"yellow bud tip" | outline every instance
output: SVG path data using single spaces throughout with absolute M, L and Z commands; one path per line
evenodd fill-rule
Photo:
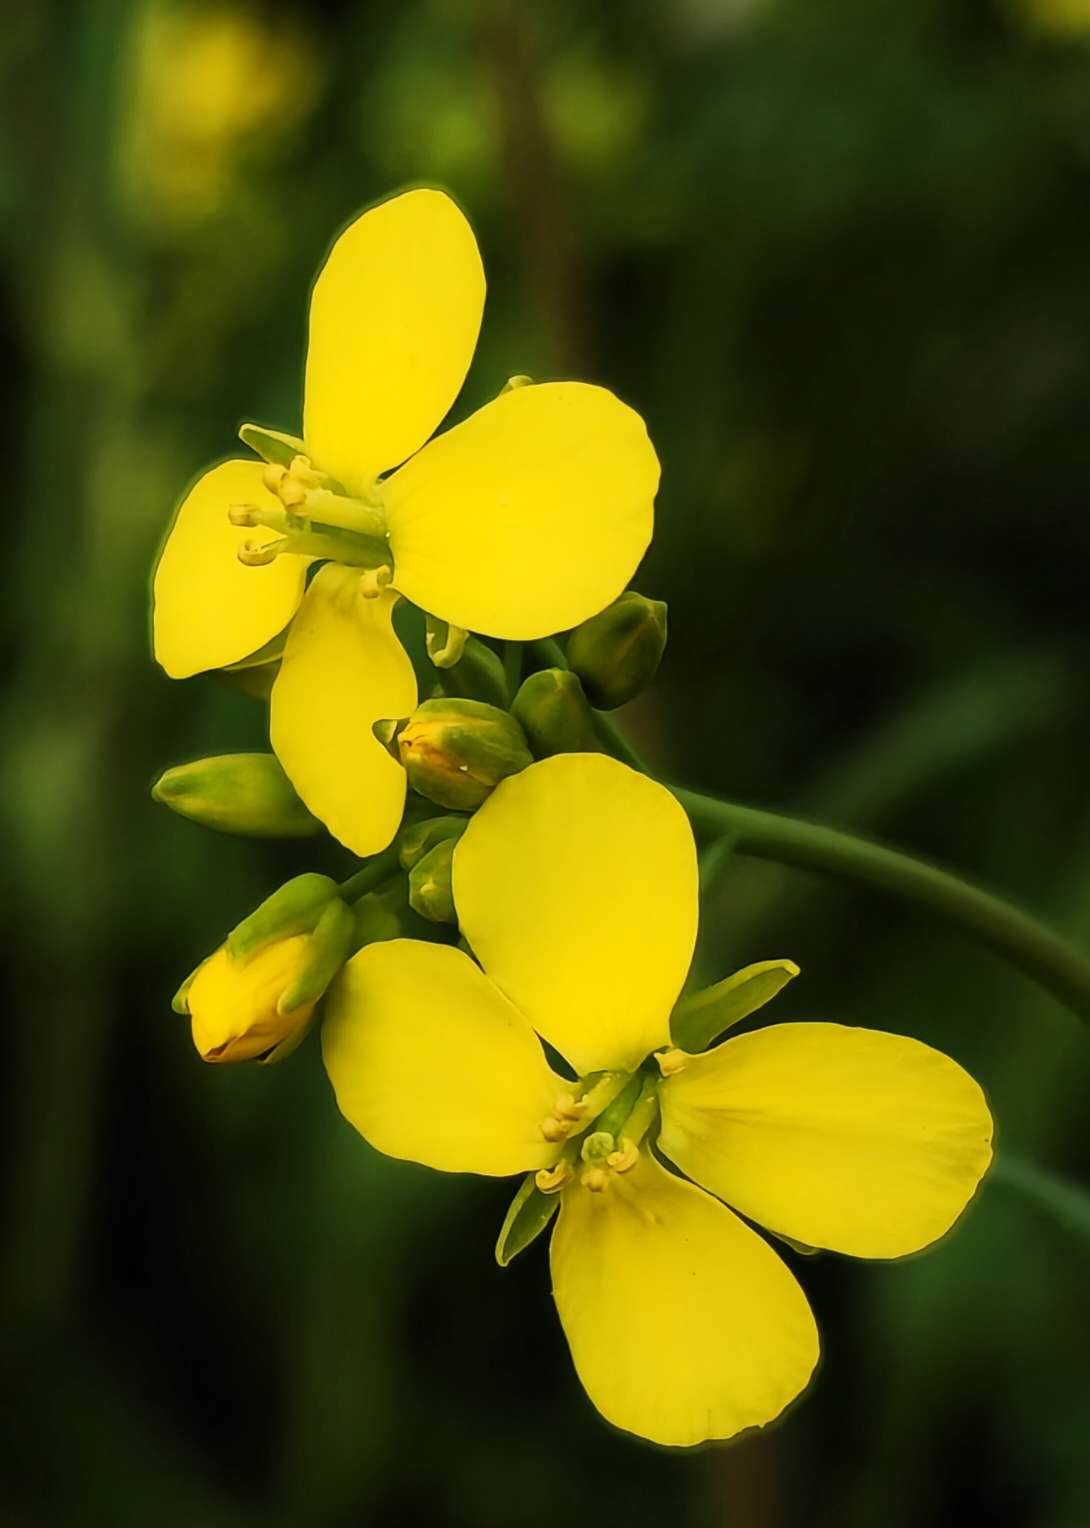
M 636 1164 L 639 1158 L 639 1150 L 637 1146 L 627 1139 L 623 1139 L 620 1148 L 609 1155 L 606 1160 L 607 1166 L 617 1173 L 623 1173 L 632 1169 Z
M 260 545 L 250 541 L 242 542 L 237 551 L 238 560 L 245 566 L 252 567 L 265 566 L 273 562 L 284 544 L 283 539 L 276 542 Z
M 387 564 L 374 569 L 369 569 L 360 576 L 359 583 L 360 594 L 367 599 L 373 599 L 379 597 L 390 584 L 393 574 L 392 568 Z
M 255 507 L 245 504 L 234 504 L 228 508 L 228 519 L 231 524 L 240 527 L 251 527 L 257 524 Z
M 287 473 L 285 468 L 282 464 L 270 463 L 264 467 L 262 474 L 262 482 L 267 491 L 274 495 L 278 494 L 280 483 Z
M 675 1075 L 685 1069 L 688 1058 L 685 1053 L 675 1047 L 656 1053 L 655 1058 L 659 1066 L 661 1074 L 664 1078 Z
M 548 1195 L 561 1191 L 574 1176 L 572 1168 L 567 1162 L 561 1161 L 552 1168 L 539 1170 L 535 1175 L 535 1185 L 541 1193 Z
M 610 1176 L 607 1170 L 600 1167 L 592 1167 L 583 1173 L 581 1181 L 585 1188 L 594 1193 L 601 1193 L 607 1190 L 610 1184 Z

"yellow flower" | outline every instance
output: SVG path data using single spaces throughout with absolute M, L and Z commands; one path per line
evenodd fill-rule
M 181 1000 L 191 1017 L 193 1042 L 202 1059 L 208 1062 L 241 1062 L 261 1057 L 301 1035 L 310 1021 L 317 1002 L 306 1002 L 284 1014 L 280 1012 L 281 999 L 297 979 L 308 953 L 310 935 L 300 934 L 271 942 L 243 961 L 232 954 L 227 945 L 222 946 L 198 968 Z
M 532 639 L 575 626 L 607 605 L 625 586 L 650 540 L 659 465 L 640 417 L 604 388 L 571 382 L 514 387 L 436 439 L 426 444 L 461 389 L 477 338 L 486 288 L 473 230 L 455 204 L 439 191 L 414 189 L 364 213 L 336 240 L 311 296 L 302 441 L 263 433 L 260 442 L 283 462 L 225 461 L 200 478 L 180 507 L 155 572 L 153 621 L 156 658 L 173 678 L 234 664 L 258 652 L 291 625 L 270 702 L 272 746 L 305 805 L 346 845 L 362 856 L 383 849 L 395 833 L 404 802 L 405 774 L 370 733 L 374 720 L 407 715 L 416 703 L 415 677 L 390 621 L 397 592 L 448 624 L 499 638 Z M 327 563 L 306 587 L 308 562 Z
M 325 1064 L 344 1114 L 378 1150 L 445 1170 L 498 1175 L 537 1170 L 539 1188 L 561 1200 L 550 1252 L 555 1300 L 580 1378 L 597 1408 L 615 1425 L 663 1444 L 690 1445 L 770 1422 L 805 1388 L 818 1359 L 818 1335 L 807 1301 L 785 1263 L 727 1204 L 783 1237 L 857 1256 L 893 1258 L 926 1246 L 948 1230 L 969 1201 L 990 1160 L 991 1119 L 981 1089 L 953 1060 L 909 1038 L 826 1023 L 782 1024 L 727 1040 L 702 1056 L 662 1055 L 663 1078 L 644 1058 L 670 1043 L 670 1014 L 690 964 L 697 924 L 697 861 L 688 821 L 666 789 L 603 756 L 560 754 L 500 783 L 453 850 L 453 890 L 462 930 L 481 964 L 454 948 L 403 940 L 367 947 L 352 959 L 332 989 L 322 1039 Z M 549 1042 L 581 1078 L 574 1085 L 551 1070 L 537 1036 Z M 657 1111 L 662 1115 L 657 1149 L 692 1182 L 665 1167 L 645 1141 Z

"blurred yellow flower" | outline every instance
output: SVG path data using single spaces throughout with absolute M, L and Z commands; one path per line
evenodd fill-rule
M 1035 29 L 1060 36 L 1073 37 L 1090 33 L 1090 0 L 1021 0 L 1020 8 L 1026 19 Z
M 351 960 L 331 990 L 322 1037 L 324 1061 L 343 1113 L 378 1150 L 444 1170 L 499 1175 L 536 1170 L 538 1191 L 560 1198 L 550 1255 L 555 1300 L 579 1376 L 596 1406 L 614 1425 L 663 1444 L 690 1445 L 768 1423 L 806 1387 L 819 1356 L 818 1333 L 806 1299 L 784 1262 L 726 1204 L 785 1238 L 858 1256 L 890 1258 L 919 1250 L 946 1232 L 967 1204 L 990 1161 L 991 1117 L 979 1086 L 949 1058 L 913 1039 L 826 1023 L 781 1024 L 746 1034 L 693 1057 L 669 1048 L 670 1015 L 690 964 L 697 926 L 697 859 L 688 820 L 665 788 L 601 755 L 559 755 L 503 782 L 471 821 L 453 853 L 453 893 L 463 933 L 481 965 L 457 949 L 405 940 L 367 947 Z M 572 1084 L 550 1069 L 538 1035 L 565 1057 L 581 1080 Z M 689 1178 L 669 1169 L 646 1143 L 659 1116 L 658 1151 Z
M 659 466 L 641 418 L 604 388 L 571 382 L 514 387 L 427 445 L 461 388 L 476 343 L 486 290 L 474 233 L 453 200 L 439 191 L 422 189 L 398 195 L 362 215 L 336 240 L 311 297 L 302 440 L 244 427 L 244 435 L 280 462 L 224 462 L 200 478 L 180 506 L 154 575 L 154 640 L 157 659 L 173 678 L 240 662 L 290 629 L 271 699 L 270 730 L 273 749 L 306 806 L 346 845 L 362 856 L 385 848 L 396 830 L 404 803 L 405 774 L 370 734 L 373 721 L 409 714 L 417 699 L 412 668 L 391 625 L 396 593 L 448 624 L 500 638 L 531 639 L 575 626 L 607 605 L 627 583 L 650 539 Z M 326 564 L 306 588 L 308 562 Z
M 124 97 L 130 102 L 121 145 L 123 176 L 135 209 L 171 224 L 194 223 L 214 211 L 231 190 L 243 150 L 270 137 L 282 135 L 309 109 L 317 95 L 321 71 L 314 43 L 299 21 L 281 15 L 274 21 L 253 5 L 156 0 L 140 8 L 132 33 L 128 63 L 131 78 Z

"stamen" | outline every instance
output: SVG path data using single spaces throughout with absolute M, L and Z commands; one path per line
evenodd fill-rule
M 654 1055 L 659 1067 L 661 1074 L 664 1078 L 675 1075 L 686 1068 L 688 1060 L 688 1056 L 678 1048 L 669 1048 Z
M 611 1151 L 606 1160 L 606 1166 L 611 1167 L 615 1173 L 626 1173 L 632 1170 L 640 1159 L 640 1149 L 633 1140 L 623 1139 L 617 1151 Z
M 365 599 L 373 599 L 379 597 L 389 585 L 393 576 L 393 568 L 385 564 L 377 568 L 369 569 L 360 576 L 359 583 L 359 592 Z
M 238 548 L 237 553 L 238 560 L 244 565 L 250 567 L 258 567 L 271 564 L 275 559 L 287 546 L 287 537 L 280 540 L 260 545 L 250 541 L 243 542 Z
M 560 1192 L 574 1176 L 573 1168 L 569 1162 L 562 1158 L 552 1169 L 540 1169 L 535 1175 L 535 1185 L 542 1194 L 552 1194 Z
M 278 497 L 280 484 L 286 474 L 286 469 L 282 464 L 270 463 L 264 467 L 262 474 L 263 485 L 270 494 Z
M 228 519 L 231 524 L 240 527 L 252 527 L 257 525 L 257 512 L 254 506 L 243 504 L 234 504 L 228 508 Z
M 594 1193 L 600 1193 L 606 1191 L 610 1185 L 610 1174 L 604 1169 L 600 1167 L 592 1167 L 583 1173 L 581 1180 L 583 1187 Z

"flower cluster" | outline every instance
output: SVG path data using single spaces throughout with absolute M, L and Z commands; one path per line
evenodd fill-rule
M 446 1171 L 523 1177 L 497 1241 L 502 1266 L 553 1224 L 550 1253 L 555 1301 L 581 1383 L 607 1421 L 659 1444 L 691 1445 L 769 1423 L 806 1388 L 819 1357 L 818 1329 L 796 1278 L 754 1225 L 794 1246 L 888 1260 L 929 1246 L 954 1225 L 990 1164 L 992 1124 L 982 1090 L 954 1061 L 913 1039 L 827 1022 L 784 1023 L 732 1033 L 799 972 L 785 959 L 756 964 L 701 992 L 686 991 L 699 921 L 696 843 L 685 811 L 668 788 L 608 754 L 603 713 L 631 698 L 654 675 L 665 641 L 665 607 L 625 588 L 650 538 L 659 466 L 640 418 L 606 390 L 581 383 L 511 383 L 493 402 L 429 442 L 462 385 L 480 326 L 485 278 L 466 219 L 442 193 L 410 191 L 366 212 L 339 237 L 312 291 L 302 438 L 245 425 L 241 436 L 265 459 L 214 466 L 184 498 L 155 570 L 154 651 L 171 676 L 229 669 L 268 696 L 271 754 L 226 756 L 166 771 L 155 795 L 190 818 L 226 831 L 304 837 L 324 830 L 367 862 L 342 885 L 307 872 L 272 893 L 185 982 L 175 1001 L 205 1061 L 280 1060 L 319 1019 L 323 1060 L 343 1115 L 376 1150 Z M 426 642 L 405 646 L 394 610 L 420 611 Z

